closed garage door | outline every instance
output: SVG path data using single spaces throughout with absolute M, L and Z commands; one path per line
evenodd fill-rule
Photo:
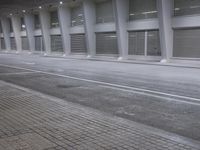
M 96 33 L 96 53 L 99 54 L 118 54 L 118 50 L 117 37 L 115 32 L 112 32 L 108 33 Z
M 1 38 L 1 49 L 4 50 L 6 49 L 5 42 L 4 38 Z
M 44 51 L 44 47 L 43 40 L 42 36 L 35 36 L 35 50 L 38 51 Z
M 12 37 L 10 38 L 11 46 L 11 50 L 16 50 L 17 49 L 16 45 L 16 41 L 14 37 Z
M 145 32 L 143 31 L 140 31 L 136 32 L 129 32 L 129 55 L 145 55 Z
M 133 55 L 148 56 L 161 56 L 161 50 L 160 46 L 159 31 L 157 30 L 150 30 L 148 31 L 133 31 L 129 32 L 129 55 Z
M 200 58 L 200 29 L 177 29 L 179 30 L 174 30 L 174 45 L 173 56 L 176 57 L 181 57 L 196 58 Z
M 29 45 L 28 38 L 26 37 L 21 37 L 22 41 L 22 50 L 29 50 Z
M 51 46 L 52 52 L 63 52 L 63 48 L 62 39 L 61 35 L 51 35 Z
M 71 37 L 71 52 L 74 53 L 86 53 L 86 45 L 85 34 L 72 34 Z

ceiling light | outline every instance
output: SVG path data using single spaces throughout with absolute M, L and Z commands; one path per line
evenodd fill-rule
M 27 12 L 25 11 L 27 10 L 22 10 L 23 13 Z
M 10 17 L 11 16 L 14 14 L 10 13 Z
M 40 9 L 42 9 L 42 6 L 37 7 Z
M 62 1 L 59 2 L 61 6 L 63 3 Z

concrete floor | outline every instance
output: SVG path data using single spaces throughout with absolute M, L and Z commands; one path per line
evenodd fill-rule
M 189 138 L 200 141 L 200 69 L 179 67 L 162 66 L 138 64 L 119 63 L 111 62 L 94 61 L 71 59 L 62 59 L 58 58 L 42 57 L 30 55 L 19 56 L 19 55 L 2 54 L 0 57 L 0 80 L 8 82 L 50 95 L 63 99 L 70 102 L 76 103 L 94 108 L 112 115 L 124 118 L 170 132 Z

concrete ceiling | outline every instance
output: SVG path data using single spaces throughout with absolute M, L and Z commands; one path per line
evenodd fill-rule
M 26 9 L 29 10 L 27 9 L 37 8 L 39 6 L 49 5 L 53 4 L 57 4 L 61 1 L 66 2 L 75 2 L 80 0 L 0 0 L 0 16 L 6 16 L 10 14 L 10 13 L 14 14 L 16 13 L 20 13 L 22 9 Z

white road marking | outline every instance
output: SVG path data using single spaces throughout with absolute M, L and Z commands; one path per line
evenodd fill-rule
M 5 75 L 16 75 L 27 74 L 31 74 L 36 72 L 31 71 L 33 72 L 28 71 L 30 72 L 22 72 L 8 73 L 0 73 L 0 76 Z
M 35 65 L 37 63 L 33 62 L 26 62 L 22 61 L 22 63 L 29 65 Z
M 185 96 L 173 94 L 165 93 L 166 92 L 161 92 L 153 90 L 151 90 L 140 88 L 128 86 L 116 84 L 100 81 L 93 80 L 87 79 L 76 77 L 65 75 L 64 75 L 42 71 L 31 69 L 24 68 L 22 67 L 12 66 L 8 65 L 0 64 L 0 66 L 5 67 L 7 67 L 17 69 L 25 70 L 34 72 L 39 73 L 61 77 L 77 80 L 87 82 L 103 85 L 114 88 L 116 88 L 123 91 L 124 90 L 131 91 L 135 91 L 143 93 L 147 93 L 149 94 L 158 96 L 163 97 L 167 97 L 183 99 L 183 101 L 179 100 L 182 102 L 185 102 L 189 100 L 195 102 L 200 102 L 200 98 L 196 98 Z

